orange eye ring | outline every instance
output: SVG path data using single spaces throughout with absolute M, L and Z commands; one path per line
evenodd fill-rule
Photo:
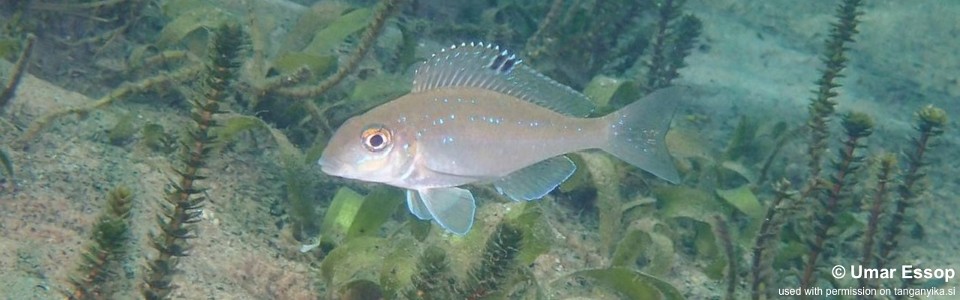
M 392 134 L 390 130 L 380 125 L 374 125 L 362 131 L 361 136 L 361 142 L 366 149 L 372 152 L 378 152 L 387 148 L 392 143 Z

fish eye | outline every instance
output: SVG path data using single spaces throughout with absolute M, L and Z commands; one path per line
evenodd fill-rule
M 379 152 L 386 148 L 391 142 L 391 131 L 381 125 L 375 125 L 363 130 L 361 137 L 361 142 L 366 149 L 373 152 Z

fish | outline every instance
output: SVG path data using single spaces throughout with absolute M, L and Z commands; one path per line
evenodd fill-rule
M 658 90 L 615 112 L 599 117 L 588 117 L 594 108 L 593 102 L 583 94 L 551 79 L 523 63 L 521 58 L 495 45 L 480 43 L 463 43 L 440 50 L 416 68 L 411 92 L 345 121 L 334 133 L 318 160 L 322 172 L 332 176 L 390 185 L 406 190 L 406 204 L 412 214 L 422 220 L 432 220 L 451 233 L 462 236 L 469 232 L 474 222 L 476 207 L 474 196 L 463 185 L 492 183 L 498 192 L 515 201 L 539 200 L 570 177 L 577 167 L 566 155 L 577 151 L 599 149 L 669 182 L 676 183 L 681 180 L 665 145 L 665 137 L 681 91 L 671 88 Z

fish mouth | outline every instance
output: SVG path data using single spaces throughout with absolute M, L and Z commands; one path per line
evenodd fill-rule
M 321 167 L 321 171 L 329 175 L 336 176 L 342 173 L 342 166 L 345 165 L 339 162 L 331 160 L 322 156 L 318 161 L 318 163 Z

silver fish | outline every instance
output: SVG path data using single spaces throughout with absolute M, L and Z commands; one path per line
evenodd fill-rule
M 458 186 L 474 183 L 492 183 L 499 192 L 516 201 L 540 199 L 572 175 L 577 166 L 563 154 L 589 149 L 600 149 L 670 182 L 676 183 L 680 179 L 663 142 L 679 95 L 675 89 L 663 89 L 604 117 L 586 118 L 593 108 L 592 102 L 581 93 L 548 78 L 523 64 L 521 59 L 495 46 L 470 43 L 451 47 L 436 53 L 417 69 L 411 92 L 346 121 L 333 136 L 318 162 L 323 172 L 334 176 L 387 184 L 406 189 L 408 209 L 421 220 L 434 220 L 445 229 L 459 235 L 467 234 L 473 224 L 476 205 L 471 192 Z

